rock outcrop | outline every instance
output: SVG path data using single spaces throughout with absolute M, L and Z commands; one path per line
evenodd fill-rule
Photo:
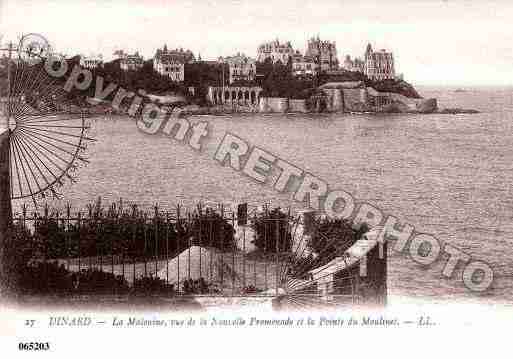
M 417 112 L 422 113 L 432 113 L 437 111 L 438 109 L 438 104 L 436 99 L 432 98 L 433 99 L 428 99 L 419 101 L 416 105 L 416 108 Z
M 400 93 L 379 91 L 372 87 L 368 87 L 362 82 L 351 81 L 338 83 L 333 82 L 324 84 L 320 88 L 328 98 L 328 103 L 338 103 L 342 102 L 342 111 L 349 112 L 364 112 L 387 113 L 432 113 L 438 110 L 437 99 L 424 99 L 420 97 L 411 97 Z M 335 111 L 340 111 L 340 106 L 327 106 Z
M 421 97 L 413 86 L 407 82 L 403 80 L 394 79 L 386 79 L 388 80 L 374 81 L 367 80 L 365 84 L 367 87 L 371 87 L 380 92 L 394 93 L 410 98 L 414 98 L 419 99 L 423 98 Z
M 453 108 L 446 108 L 438 111 L 437 113 L 442 114 L 449 114 L 453 115 L 458 114 L 475 114 L 480 113 L 480 111 L 471 109 Z

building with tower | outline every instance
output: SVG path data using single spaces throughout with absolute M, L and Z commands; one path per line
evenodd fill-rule
M 280 61 L 284 64 L 287 64 L 290 58 L 295 54 L 290 41 L 281 44 L 277 38 L 275 41 L 265 43 L 260 45 L 257 50 L 257 62 L 264 62 L 269 59 L 274 63 Z
M 162 49 L 157 49 L 156 53 L 153 59 L 153 67 L 155 71 L 164 76 L 168 77 L 175 82 L 183 82 L 185 78 L 185 64 L 195 62 L 195 55 L 189 50 L 177 49 L 169 51 L 166 44 Z
M 328 71 L 337 70 L 339 65 L 337 54 L 336 44 L 335 42 L 325 41 L 320 40 L 319 36 L 315 37 L 308 40 L 305 56 L 313 59 L 317 66 L 317 71 Z
M 120 68 L 125 71 L 133 70 L 137 70 L 143 67 L 144 63 L 144 59 L 137 51 L 133 54 L 126 54 L 123 50 L 119 50 L 114 52 L 114 56 L 119 60 Z
M 251 82 L 255 80 L 256 74 L 256 61 L 253 59 L 243 54 L 239 53 L 237 55 L 223 58 L 223 57 L 218 58 L 219 63 L 224 63 L 228 64 L 229 70 L 229 83 L 232 84 L 235 82 L 242 81 Z
M 370 43 L 369 43 L 366 49 L 364 60 L 364 73 L 369 79 L 374 80 L 378 80 L 395 79 L 395 70 L 393 53 L 387 51 L 383 49 L 379 51 L 374 51 Z

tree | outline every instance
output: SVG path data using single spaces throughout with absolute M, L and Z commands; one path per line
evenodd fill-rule
M 279 61 L 273 64 L 270 59 L 266 59 L 266 61 L 262 63 L 257 63 L 257 72 L 261 79 L 259 84 L 263 89 L 263 96 L 268 97 L 283 97 L 297 99 L 307 99 L 313 87 L 313 80 L 308 78 L 299 78 L 293 75 L 292 70 L 292 62 L 291 58 L 286 65 Z

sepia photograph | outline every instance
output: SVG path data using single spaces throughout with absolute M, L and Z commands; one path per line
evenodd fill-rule
M 425 333 L 424 342 L 469 343 L 450 353 L 467 357 L 489 355 L 487 349 L 471 347 L 483 332 L 498 340 L 513 322 L 513 5 L 507 0 L 268 1 L 226 0 L 0 0 L 0 349 L 18 358 L 36 350 L 41 355 L 170 355 L 166 342 L 179 347 L 172 355 L 189 355 L 186 347 L 208 355 L 229 336 L 233 342 L 219 352 L 239 356 L 260 340 L 269 354 L 250 350 L 249 355 L 325 356 L 396 352 L 389 344 L 402 332 L 406 354 L 416 351 L 417 332 Z M 336 342 L 347 343 L 350 351 L 341 353 Z

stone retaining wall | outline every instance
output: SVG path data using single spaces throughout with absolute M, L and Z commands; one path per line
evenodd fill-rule
M 289 108 L 289 100 L 290 99 L 286 98 L 261 97 L 263 98 L 260 98 L 259 109 L 260 112 L 272 112 L 283 113 L 288 112 Z
M 305 113 L 309 112 L 306 105 L 306 100 L 294 99 L 290 99 L 289 102 L 289 112 L 292 112 Z

